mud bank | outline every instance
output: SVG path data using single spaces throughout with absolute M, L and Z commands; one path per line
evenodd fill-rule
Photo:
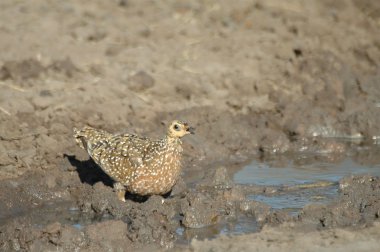
M 313 204 L 305 206 L 296 216 L 282 210 L 274 209 L 264 203 L 247 199 L 246 195 L 254 190 L 259 194 L 273 194 L 287 189 L 271 187 L 235 185 L 229 178 L 226 168 L 218 168 L 213 175 L 199 182 L 195 188 L 189 188 L 182 182 L 177 185 L 170 197 L 153 196 L 148 199 L 130 196 L 126 203 L 119 201 L 111 187 L 99 182 L 92 185 L 77 183 L 67 186 L 67 196 L 63 193 L 58 197 L 49 195 L 46 191 L 58 195 L 57 187 L 39 184 L 37 192 L 33 192 L 34 184 L 25 184 L 11 187 L 11 183 L 4 182 L 2 192 L 9 194 L 16 193 L 20 202 L 29 203 L 30 209 L 21 208 L 24 212 L 15 213 L 17 207 L 6 201 L 1 204 L 3 214 L 8 209 L 8 216 L 2 216 L 1 247 L 4 251 L 15 250 L 41 251 L 49 249 L 95 251 L 107 249 L 146 249 L 148 245 L 152 248 L 170 248 L 179 249 L 179 247 L 192 248 L 184 245 L 197 237 L 202 238 L 202 232 L 206 232 L 205 239 L 210 230 L 226 223 L 232 223 L 242 217 L 252 219 L 258 233 L 264 226 L 277 226 L 284 223 L 289 226 L 297 226 L 298 231 L 328 230 L 332 228 L 363 227 L 372 225 L 380 217 L 380 178 L 370 176 L 353 176 L 342 179 L 339 183 L 339 197 L 333 202 L 325 205 Z M 185 228 L 183 235 L 176 232 L 181 228 Z M 192 243 L 195 250 L 200 243 Z M 23 195 L 21 190 L 30 192 Z
M 254 251 L 353 251 L 374 251 L 378 250 L 379 244 L 379 225 L 377 222 L 374 227 L 364 228 L 361 227 L 354 230 L 340 229 L 334 229 L 322 231 L 306 231 L 303 229 L 299 230 L 297 226 L 291 225 L 284 225 L 280 227 L 273 228 L 273 227 L 264 228 L 260 233 L 256 234 L 245 235 L 237 237 L 221 237 L 211 241 L 201 241 L 193 240 L 191 251 Z
M 161 2 L 139 1 L 67 1 L 60 3 L 37 0 L 15 2 L 10 0 L 0 2 L 0 164 L 0 250 L 63 250 L 102 251 L 108 249 L 176 248 L 178 240 L 185 244 L 200 233 L 194 230 L 236 222 L 242 216 L 253 222 L 252 231 L 261 230 L 263 226 L 289 223 L 312 230 L 369 225 L 378 218 L 378 178 L 364 175 L 341 180 L 339 198 L 332 204 L 307 206 L 295 217 L 282 210 L 274 210 L 265 204 L 247 199 L 247 193 L 267 194 L 280 192 L 284 188 L 236 185 L 231 179 L 234 173 L 252 159 L 263 160 L 288 157 L 295 153 L 321 153 L 331 161 L 378 141 L 380 133 L 379 84 L 380 45 L 378 4 L 373 1 L 271 1 L 211 2 L 195 1 L 185 4 L 180 1 Z M 155 196 L 148 199 L 131 196 L 126 204 L 119 202 L 112 191 L 110 179 L 76 146 L 72 136 L 72 128 L 88 125 L 114 132 L 131 132 L 157 138 L 164 133 L 164 124 L 175 118 L 189 122 L 197 128 L 197 134 L 184 142 L 183 178 L 166 198 Z M 365 164 L 377 164 L 377 150 L 368 156 L 356 156 Z M 202 243 L 192 243 L 194 250 L 199 249 Z M 355 140 L 350 142 L 338 141 L 337 138 Z M 353 231 L 353 240 L 360 237 Z

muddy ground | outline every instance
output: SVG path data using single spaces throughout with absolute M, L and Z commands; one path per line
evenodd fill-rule
M 153 248 L 200 250 L 232 248 L 237 244 L 264 249 L 270 244 L 283 249 L 283 240 L 269 238 L 292 234 L 289 244 L 302 249 L 310 245 L 310 250 L 328 246 L 323 239 L 306 239 L 318 235 L 343 246 L 346 239 L 370 251 L 374 242 L 363 242 L 363 231 L 373 236 L 379 225 L 370 228 L 380 215 L 380 181 L 378 177 L 364 176 L 348 177 L 341 180 L 338 199 L 326 205 L 308 205 L 296 217 L 246 198 L 247 193 L 272 193 L 285 189 L 235 185 L 230 176 L 253 158 L 262 160 L 279 156 L 291 158 L 294 153 L 327 153 L 334 162 L 353 149 L 376 141 L 380 136 L 380 4 L 375 1 L 258 1 L 124 1 L 63 1 L 57 2 L 38 0 L 20 1 L 2 0 L 0 7 L 0 251 L 129 251 L 135 249 L 148 250 Z M 129 132 L 159 138 L 165 131 L 165 123 L 176 118 L 187 121 L 197 128 L 196 135 L 184 139 L 183 178 L 166 198 L 154 196 L 147 199 L 130 196 L 126 203 L 119 202 L 112 189 L 110 180 L 74 142 L 72 128 L 88 125 L 114 132 Z M 258 230 L 265 229 L 253 237 L 217 238 L 216 242 L 191 242 L 194 230 L 223 223 L 231 223 L 242 216 L 254 220 Z M 363 163 L 377 163 L 376 151 L 373 156 L 357 157 Z M 357 144 L 337 141 L 337 138 L 357 138 Z M 294 238 L 300 235 L 306 236 L 305 240 Z

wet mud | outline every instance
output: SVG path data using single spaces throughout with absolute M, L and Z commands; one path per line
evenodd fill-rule
M 296 236 L 305 231 L 330 236 L 342 232 L 353 240 L 361 241 L 360 231 L 374 233 L 380 214 L 380 178 L 372 175 L 347 176 L 335 182 L 336 194 L 328 203 L 306 205 L 294 212 L 274 208 L 252 196 L 270 197 L 305 190 L 305 186 L 283 185 L 242 184 L 234 181 L 234 175 L 254 160 L 262 162 L 323 162 L 337 163 L 349 156 L 363 166 L 379 165 L 380 109 L 380 65 L 379 5 L 374 1 L 277 1 L 205 2 L 95 1 L 88 2 L 68 1 L 56 3 L 40 0 L 26 2 L 2 1 L 0 5 L 0 186 L 0 251 L 121 251 L 159 249 L 186 250 L 206 250 L 210 243 L 197 241 L 212 238 L 222 242 L 216 249 L 230 243 L 220 235 L 253 232 L 266 236 L 284 230 Z M 169 195 L 145 198 L 128 194 L 126 203 L 118 201 L 110 179 L 74 142 L 72 128 L 88 125 L 112 132 L 126 132 L 158 138 L 163 135 L 166 123 L 177 118 L 196 126 L 196 134 L 184 140 L 183 175 Z M 331 185 L 321 183 L 313 186 L 317 191 Z M 281 247 L 281 239 L 273 241 Z M 364 230 L 354 231 L 359 226 Z

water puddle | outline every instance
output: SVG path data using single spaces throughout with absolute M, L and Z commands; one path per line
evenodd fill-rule
M 295 216 L 300 212 L 298 211 L 306 205 L 312 203 L 316 203 L 325 204 L 335 199 L 338 194 L 338 185 L 336 184 L 331 186 L 309 189 L 304 189 L 297 191 L 275 194 L 277 195 L 249 195 L 248 198 L 249 199 L 265 203 L 272 207 L 272 209 L 283 209 L 287 211 L 290 215 Z
M 33 209 L 24 209 L 19 213 L 10 216 L 0 217 L 0 226 L 3 225 L 14 218 L 26 216 L 32 220 L 31 222 L 34 227 L 43 228 L 52 223 L 57 222 L 66 225 L 71 225 L 78 229 L 82 229 L 88 225 L 98 222 L 111 219 L 109 215 L 94 216 L 94 215 L 83 213 L 76 207 L 72 205 L 72 202 L 66 201 L 59 202 L 55 201 L 53 202 L 49 202 L 40 206 L 40 207 Z
M 254 218 L 245 216 L 246 215 L 240 215 L 237 219 L 233 221 L 231 220 L 225 221 L 221 223 L 206 227 L 202 228 L 191 229 L 187 229 L 181 226 L 176 231 L 177 235 L 179 236 L 177 241 L 177 245 L 189 245 L 192 239 L 202 240 L 215 238 L 221 235 L 236 235 L 255 232 L 259 231 L 259 226 Z
M 311 203 L 318 203 L 325 204 L 332 201 L 338 194 L 338 181 L 345 176 L 359 174 L 363 174 L 380 175 L 380 163 L 373 165 L 367 165 L 361 164 L 350 157 L 344 157 L 341 161 L 334 163 L 323 161 L 316 161 L 318 156 L 300 156 L 292 159 L 282 160 L 275 160 L 263 162 L 254 161 L 235 174 L 233 180 L 238 184 L 251 184 L 267 186 L 283 186 L 292 189 L 278 192 L 272 195 L 249 195 L 248 199 L 259 201 L 268 204 L 274 209 L 283 209 L 287 210 L 292 214 L 296 214 L 304 206 Z
M 55 222 L 59 222 L 63 224 L 71 225 L 78 229 L 81 229 L 86 226 L 95 222 L 99 222 L 95 217 L 82 213 L 78 208 L 71 206 L 71 202 L 64 202 L 58 203 L 56 201 L 54 205 L 47 205 L 43 206 L 39 209 L 35 209 L 29 213 L 31 218 L 32 218 L 33 222 L 36 227 L 44 227 L 50 224 Z

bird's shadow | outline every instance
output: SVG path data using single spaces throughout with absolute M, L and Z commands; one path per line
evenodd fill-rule
M 112 187 L 113 187 L 114 180 L 106 174 L 91 158 L 87 160 L 83 161 L 77 159 L 75 155 L 70 155 L 64 154 L 64 158 L 68 158 L 67 159 L 73 167 L 75 167 L 81 182 L 86 184 L 93 185 L 98 182 L 102 182 L 104 185 Z
M 67 159 L 73 167 L 75 167 L 81 182 L 91 185 L 91 186 L 99 182 L 101 182 L 105 185 L 113 188 L 114 180 L 103 171 L 91 158 L 85 161 L 78 160 L 75 155 L 70 155 L 64 154 L 64 158 L 68 158 Z M 126 192 L 125 199 L 134 201 L 142 203 L 148 200 L 149 196 L 143 196 Z M 162 196 L 165 198 L 169 197 L 170 192 Z

